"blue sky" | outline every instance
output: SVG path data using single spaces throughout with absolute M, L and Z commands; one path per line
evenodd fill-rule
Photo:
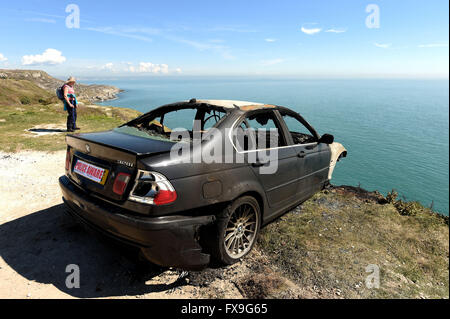
M 266 75 L 312 77 L 383 77 L 448 78 L 449 60 L 449 5 L 447 0 L 418 1 L 414 0 L 376 1 L 349 0 L 231 1 L 83 1 L 1 1 L 0 6 L 0 68 L 43 69 L 56 76 L 134 76 L 143 75 L 166 76 L 199 75 Z M 66 28 L 66 6 L 72 3 L 77 5 L 80 11 L 80 28 Z M 368 4 L 376 4 L 379 8 L 379 28 L 367 28 Z

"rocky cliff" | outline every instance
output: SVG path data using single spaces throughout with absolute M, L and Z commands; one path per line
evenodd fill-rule
M 35 84 L 41 88 L 53 94 L 57 88 L 61 86 L 65 81 L 52 77 L 44 71 L 34 70 L 14 70 L 0 69 L 0 82 L 2 79 L 21 80 L 27 80 Z M 81 100 L 85 100 L 92 102 L 114 99 L 121 90 L 113 86 L 101 85 L 88 85 L 77 83 L 76 87 L 77 97 Z

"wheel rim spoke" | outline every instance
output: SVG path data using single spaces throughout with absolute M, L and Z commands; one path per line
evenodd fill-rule
M 225 240 L 226 243 L 230 238 L 234 236 L 234 233 L 232 232 L 230 233 L 226 236 L 224 240 Z
M 234 237 L 233 247 L 232 250 L 233 252 L 237 252 L 236 249 L 238 245 L 237 244 L 237 239 L 238 238 Z
M 229 250 L 231 246 L 235 240 L 235 237 L 231 237 L 231 239 L 229 239 L 227 246 L 227 247 Z
M 250 217 L 249 213 L 251 212 L 251 208 L 249 208 L 245 210 L 242 216 L 242 219 L 245 221 L 249 219 Z
M 251 225 L 256 224 L 256 221 L 252 221 L 250 222 L 246 222 L 244 225 L 244 227 L 250 226 Z
M 246 249 L 245 246 L 244 242 L 243 237 L 240 237 L 240 239 L 242 250 L 243 251 Z
M 252 246 L 255 239 L 255 235 L 259 222 L 259 217 L 253 205 L 249 203 L 245 203 L 238 207 L 232 212 L 225 230 L 224 238 L 225 250 L 228 255 L 233 258 L 239 258 L 247 254 Z

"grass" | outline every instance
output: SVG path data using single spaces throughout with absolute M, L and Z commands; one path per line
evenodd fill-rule
M 56 125 L 60 128 L 65 129 L 67 116 L 67 112 L 63 110 L 63 103 L 56 98 L 56 93 L 47 91 L 28 80 L 0 79 L 0 151 L 9 152 L 15 152 L 23 150 L 54 151 L 65 149 L 65 133 L 38 136 L 28 131 L 32 128 L 46 128 L 50 125 Z M 132 109 L 92 106 L 79 106 L 77 125 L 81 127 L 81 132 L 87 132 L 109 130 L 142 114 Z
M 382 204 L 372 198 L 359 197 L 341 188 L 337 188 L 332 190 L 321 192 L 290 213 L 263 229 L 258 241 L 258 248 L 265 254 L 292 280 L 305 287 L 313 287 L 318 294 L 339 291 L 339 297 L 348 298 L 449 298 L 449 233 L 448 220 L 423 207 L 419 211 L 414 204 L 414 215 L 401 215 L 394 205 L 384 200 Z M 366 288 L 365 281 L 367 276 L 366 269 L 367 265 L 377 265 L 380 270 L 380 288 Z
M 27 130 L 34 127 L 39 128 L 44 128 L 50 124 L 55 124 L 64 129 L 68 112 L 63 110 L 62 102 L 49 104 L 36 104 L 36 103 L 24 105 L 0 105 L 0 150 L 6 152 L 15 152 L 23 150 L 54 151 L 61 150 L 66 147 L 65 140 L 66 133 L 62 133 L 54 135 L 47 135 L 37 136 Z M 140 115 L 140 113 L 131 109 L 100 107 L 90 107 L 80 106 L 78 110 L 78 117 L 77 124 L 82 128 L 81 132 L 87 132 L 109 130 L 119 125 Z
M 0 107 L 9 106 L 19 105 L 42 104 L 50 104 L 56 100 L 55 94 L 53 94 L 41 88 L 35 84 L 26 80 L 0 79 Z

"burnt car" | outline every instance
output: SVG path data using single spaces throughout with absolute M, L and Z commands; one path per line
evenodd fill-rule
M 85 224 L 128 245 L 138 248 L 147 259 L 156 265 L 188 269 L 200 269 L 206 267 L 212 258 L 224 264 L 233 264 L 251 251 L 261 227 L 306 200 L 329 184 L 336 162 L 347 155 L 346 149 L 329 134 L 320 135 L 301 115 L 285 107 L 251 102 L 223 100 L 192 100 L 163 105 L 111 131 L 67 135 L 66 174 L 59 179 L 64 201 L 69 213 Z

